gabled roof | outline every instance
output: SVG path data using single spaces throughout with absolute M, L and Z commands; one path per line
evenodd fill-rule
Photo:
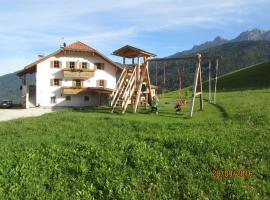
M 113 52 L 112 55 L 121 56 L 121 57 L 132 58 L 140 56 L 144 56 L 148 57 L 153 56 L 157 56 L 154 54 L 141 49 L 128 45 L 125 46 Z
M 119 69 L 122 70 L 122 68 L 114 62 L 104 55 L 95 49 L 79 41 L 78 41 L 71 44 L 61 48 L 58 50 L 48 55 L 43 57 L 28 65 L 21 71 L 16 74 L 19 76 L 21 76 L 27 73 L 31 73 L 35 72 L 36 69 L 36 65 L 45 60 L 60 53 L 61 52 L 69 51 L 86 52 L 92 53 L 92 55 L 96 55 L 100 57 L 108 62 Z
M 75 42 L 71 44 L 64 47 L 63 48 L 64 50 L 79 51 L 83 51 L 96 52 L 96 50 L 89 46 L 79 41 Z

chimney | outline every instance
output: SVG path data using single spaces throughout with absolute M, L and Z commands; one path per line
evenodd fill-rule
M 40 59 L 44 57 L 44 55 L 43 54 L 39 54 L 38 57 Z
M 64 42 L 60 44 L 60 48 L 62 49 L 62 48 L 66 47 L 66 43 Z

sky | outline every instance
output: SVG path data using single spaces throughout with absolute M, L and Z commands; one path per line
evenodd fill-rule
M 42 54 L 46 55 L 54 51 L 59 49 L 61 42 L 64 41 L 68 44 L 78 41 L 83 42 L 93 47 L 115 61 L 120 61 L 120 59 L 111 55 L 113 51 L 127 44 L 155 53 L 160 57 L 168 56 L 177 52 L 190 49 L 195 45 L 212 40 L 217 36 L 219 36 L 229 39 L 236 37 L 241 32 L 257 28 L 268 30 L 270 29 L 270 0 L 156 0 L 54 0 L 0 0 L 0 76 L 5 74 L 14 72 L 19 70 L 37 59 L 38 54 Z

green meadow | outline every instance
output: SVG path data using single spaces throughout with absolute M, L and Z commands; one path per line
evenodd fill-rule
M 270 193 L 270 63 L 265 63 L 220 77 L 219 82 L 219 91 L 217 95 L 217 104 L 211 104 L 207 102 L 207 93 L 205 93 L 204 111 L 199 111 L 197 99 L 193 118 L 188 117 L 189 103 L 181 112 L 179 116 L 174 113 L 174 104 L 178 97 L 178 91 L 165 94 L 160 100 L 159 115 L 150 114 L 149 108 L 140 107 L 139 113 L 111 114 L 108 107 L 80 109 L 69 109 L 48 114 L 38 117 L 19 119 L 0 123 L 0 199 L 216 199 L 269 199 Z M 187 88 L 183 93 L 188 98 L 192 93 Z

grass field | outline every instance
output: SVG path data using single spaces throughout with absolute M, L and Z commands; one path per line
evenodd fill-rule
M 44 115 L 40 117 L 14 120 L 0 123 L 0 199 L 268 199 L 270 195 L 270 88 L 270 79 L 263 89 L 246 88 L 240 91 L 224 91 L 217 94 L 218 101 L 216 106 L 205 101 L 205 111 L 199 112 L 197 103 L 193 119 L 188 118 L 188 105 L 180 115 L 175 115 L 173 107 L 177 96 L 177 92 L 170 93 L 161 99 L 159 115 L 152 115 L 146 110 L 140 107 L 140 113 L 120 115 L 109 113 L 109 109 L 105 107 L 97 109 L 67 110 Z M 217 171 L 231 171 L 235 174 L 218 174 Z M 240 170 L 250 173 L 240 174 Z M 234 86 L 230 80 L 230 89 Z M 186 90 L 185 95 L 191 95 Z

